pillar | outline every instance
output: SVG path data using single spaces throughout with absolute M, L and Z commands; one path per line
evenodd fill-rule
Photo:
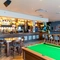
M 36 21 L 34 19 L 33 24 L 33 32 L 35 32 L 35 23 Z
M 11 55 L 10 54 L 9 49 L 9 45 L 10 41 L 7 41 L 7 56 Z

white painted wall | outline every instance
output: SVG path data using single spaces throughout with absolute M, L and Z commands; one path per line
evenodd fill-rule
M 20 18 L 32 20 L 38 20 L 44 22 L 48 22 L 50 20 L 48 18 L 44 18 L 33 16 L 20 13 L 13 12 L 4 10 L 0 10 L 0 16 L 5 16 L 9 17 Z

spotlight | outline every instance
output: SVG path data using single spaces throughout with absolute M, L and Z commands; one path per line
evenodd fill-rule
M 8 0 L 4 2 L 4 4 L 7 8 L 8 5 L 10 5 L 11 1 L 9 0 Z

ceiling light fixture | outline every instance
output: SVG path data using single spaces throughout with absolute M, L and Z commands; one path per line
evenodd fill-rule
M 43 9 L 39 9 L 35 10 L 35 12 L 47 12 L 47 10 Z
M 32 9 L 33 9 L 33 8 L 32 7 Z
M 43 0 L 39 0 L 41 1 Z
M 58 7 L 60 8 L 60 4 Z
M 60 12 L 55 13 L 58 14 L 60 14 Z
M 9 6 L 11 2 L 11 0 L 6 0 L 4 3 L 5 7 Z

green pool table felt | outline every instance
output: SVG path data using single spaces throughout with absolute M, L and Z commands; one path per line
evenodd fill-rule
M 43 44 L 36 44 L 31 46 L 27 46 L 27 48 L 35 52 L 42 54 L 43 56 L 47 56 L 54 59 L 55 60 L 60 60 L 60 46 L 55 46 L 50 44 L 46 44 L 42 43 Z

